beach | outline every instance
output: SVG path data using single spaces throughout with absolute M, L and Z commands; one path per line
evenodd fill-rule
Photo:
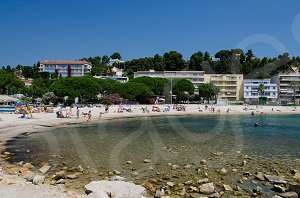
M 5 143 L 15 137 L 24 134 L 31 134 L 35 132 L 39 132 L 57 129 L 70 128 L 74 126 L 89 125 L 105 122 L 111 122 L 119 120 L 122 121 L 140 117 L 154 117 L 191 116 L 208 116 L 212 117 L 221 115 L 223 117 L 233 116 L 236 117 L 240 115 L 244 117 L 251 117 L 253 111 L 254 117 L 258 117 L 272 115 L 287 115 L 300 114 L 300 110 L 293 107 L 275 106 L 265 106 L 261 107 L 251 106 L 207 106 L 206 110 L 204 105 L 185 105 L 185 111 L 178 111 L 172 107 L 166 112 L 162 112 L 166 105 L 155 105 L 162 110 L 159 112 L 152 112 L 152 105 L 146 106 L 150 113 L 141 110 L 147 105 L 130 105 L 132 112 L 128 112 L 118 113 L 119 105 L 110 106 L 109 111 L 105 113 L 105 107 L 80 108 L 80 119 L 76 119 L 76 109 L 73 107 L 71 118 L 56 118 L 56 113 L 33 113 L 33 119 L 27 119 L 19 118 L 21 114 L 0 114 L 1 120 L 0 125 L 1 130 L 0 137 L 2 150 L 6 149 Z M 202 172 L 197 174 L 203 175 L 200 177 L 205 177 L 206 171 L 209 175 L 211 180 L 219 180 L 218 174 L 223 174 L 218 172 L 222 168 L 218 167 L 217 173 L 212 165 L 222 159 L 218 159 L 224 156 L 232 158 L 234 157 L 235 161 L 231 161 L 226 158 L 227 163 L 222 165 L 227 169 L 225 172 L 233 172 L 237 170 L 244 174 L 248 171 L 254 173 L 251 167 L 247 167 L 248 164 L 260 166 L 268 166 L 268 163 L 274 163 L 267 160 L 262 160 L 257 157 L 250 157 L 242 153 L 238 150 L 231 151 L 231 153 L 226 153 L 212 149 L 205 160 L 207 161 L 200 162 Z M 193 180 L 195 180 L 193 170 L 197 163 L 193 164 L 191 160 L 183 166 L 174 160 L 165 167 L 171 169 L 170 174 L 176 174 L 173 176 L 161 174 L 155 176 L 151 173 L 152 177 L 162 178 L 167 181 L 177 177 L 181 178 L 172 180 L 181 183 L 180 179 L 186 177 L 185 180 L 190 177 L 189 174 L 193 175 Z M 157 181 L 150 181 L 145 183 L 144 179 L 135 179 L 136 182 L 146 187 L 151 193 L 155 194 L 157 192 L 152 192 L 154 187 L 158 189 Z M 283 162 L 289 163 L 289 167 L 293 167 L 295 163 L 283 158 L 279 165 L 274 165 L 275 169 L 283 170 Z M 112 174 L 110 172 L 101 174 L 104 179 L 109 179 L 120 174 L 117 170 L 111 170 Z M 229 170 L 231 166 L 241 166 L 234 163 L 245 163 L 242 168 L 233 168 L 234 171 Z M 184 150 L 188 148 L 188 145 L 174 147 L 173 150 Z M 87 113 L 91 110 L 91 121 L 88 123 L 88 117 L 81 115 L 83 113 Z M 1 163 L 4 167 L 10 165 L 2 159 Z M 84 165 L 84 169 L 94 175 L 95 174 Z M 125 158 L 121 161 L 129 166 L 131 162 L 126 162 Z M 174 152 L 170 148 L 166 148 L 166 152 Z M 149 164 L 147 159 L 144 163 L 141 159 L 141 164 Z M 230 179 L 227 180 L 224 173 L 223 179 L 229 183 Z M 73 187 L 68 184 L 68 189 L 72 191 Z M 24 165 L 17 165 L 17 171 Z M 11 168 L 7 168 L 8 172 L 12 173 Z M 178 165 L 184 169 L 179 171 Z M 64 170 L 65 165 L 59 168 Z M 179 172 L 173 173 L 177 168 Z M 50 185 L 50 181 L 44 182 Z M 127 160 L 134 160 L 129 157 Z M 183 176 L 186 172 L 188 176 Z M 207 166 L 207 163 L 213 163 Z M 70 166 L 73 164 L 66 163 Z M 134 170 L 132 174 L 136 174 Z M 186 184 L 190 186 L 194 184 Z M 54 184 L 59 186 L 61 184 Z M 100 112 L 102 112 L 100 117 Z M 71 169 L 72 167 L 67 168 Z

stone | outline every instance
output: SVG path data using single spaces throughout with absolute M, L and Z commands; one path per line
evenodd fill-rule
M 31 163 L 27 163 L 23 165 L 23 168 L 32 169 L 34 169 L 34 167 Z
M 43 176 L 37 175 L 33 178 L 33 182 L 32 183 L 36 185 L 43 184 L 45 180 L 45 177 Z
M 144 159 L 144 163 L 150 163 L 152 161 L 149 159 Z
M 124 177 L 118 176 L 114 176 L 110 178 L 110 181 L 125 181 L 126 179 Z
M 114 170 L 113 173 L 117 175 L 120 175 L 122 173 L 120 171 Z
M 42 167 L 38 170 L 42 173 L 45 174 L 47 171 L 48 173 L 48 171 L 50 168 L 51 167 L 46 165 Z
M 137 173 L 136 171 L 131 174 L 134 176 L 138 176 L 138 171 Z
M 257 172 L 255 176 L 256 179 L 261 181 L 265 181 L 265 178 L 263 173 L 261 172 Z
M 296 192 L 300 197 L 300 183 L 289 183 L 289 190 L 292 191 Z
M 172 165 L 172 168 L 170 169 L 175 170 L 179 168 L 179 166 L 177 165 Z
M 257 186 L 255 190 L 254 188 L 254 193 L 262 195 L 260 194 L 263 194 L 263 191 L 261 187 L 259 186 Z
M 134 164 L 131 162 L 133 161 L 127 161 L 126 163 L 130 165 Z
M 56 184 L 65 184 L 65 179 L 58 179 L 60 180 L 56 181 Z
M 69 174 L 71 175 L 67 175 L 66 178 L 69 179 L 75 179 L 79 177 L 75 174 Z
M 264 178 L 265 177 L 267 181 L 274 183 L 281 184 L 286 184 L 287 182 L 287 181 L 280 177 L 279 176 L 271 175 L 264 174 Z
M 273 190 L 280 193 L 283 193 L 287 190 L 285 188 L 279 185 L 274 184 L 276 185 L 273 186 Z
M 172 187 L 176 185 L 172 182 L 167 182 L 167 185 L 170 187 Z
M 294 181 L 298 182 L 299 184 L 300 182 L 300 173 L 299 172 L 295 173 L 295 175 L 293 177 Z
M 22 166 L 24 162 L 22 161 L 21 161 L 17 163 L 17 165 Z
M 82 166 L 80 164 L 77 168 L 77 169 L 79 172 L 83 172 L 84 170 Z
M 34 177 L 35 176 L 33 172 L 29 171 L 25 171 L 27 172 L 23 172 L 21 175 L 24 179 L 30 182 L 32 182 Z
M 289 172 L 292 172 L 290 173 L 294 175 L 300 172 L 298 171 L 300 170 L 295 169 L 293 169 Z
M 156 190 L 154 186 L 152 186 L 154 185 L 149 182 L 146 182 L 144 185 L 144 187 L 152 193 L 156 192 Z
M 192 182 L 194 181 L 191 180 L 187 181 L 184 183 L 186 185 L 190 185 L 194 183 Z
M 148 170 L 154 170 L 154 169 L 151 165 L 150 167 L 149 165 Z
M 226 175 L 227 174 L 227 170 L 224 168 L 222 168 L 219 172 L 219 174 L 224 175 Z
M 154 197 L 157 198 L 162 198 L 163 197 L 165 193 L 164 190 L 156 190 Z
M 207 165 L 207 160 L 201 160 L 200 163 L 202 165 Z
M 184 167 L 186 169 L 187 169 L 191 168 L 191 164 L 190 166 L 189 164 Z
M 199 191 L 197 187 L 191 186 L 187 189 L 190 191 L 197 192 Z
M 215 188 L 213 183 L 205 183 L 207 184 L 202 184 L 200 187 L 200 192 L 204 194 L 212 194 L 214 192 Z
M 56 180 L 63 179 L 67 176 L 66 175 L 65 171 L 58 171 L 60 172 L 56 172 L 54 178 Z
M 116 197 L 146 197 L 147 193 L 145 188 L 141 186 L 133 184 L 133 183 L 122 181 L 94 181 L 84 186 L 85 187 L 85 191 L 88 195 L 88 197 L 99 197 L 103 198 Z
M 184 187 L 179 194 L 181 196 L 187 195 L 186 194 L 186 189 Z
M 233 172 L 237 172 L 239 170 L 236 169 L 232 169 Z
M 232 192 L 233 190 L 233 188 L 229 185 L 223 184 L 223 187 L 225 191 L 229 191 Z
M 298 198 L 298 194 L 296 192 L 290 191 L 291 192 L 287 192 L 278 194 L 280 197 L 287 198 Z
M 202 178 L 204 179 L 200 179 L 196 182 L 199 184 L 206 183 L 209 181 L 207 178 Z
M 172 167 L 172 163 L 168 163 L 167 165 Z

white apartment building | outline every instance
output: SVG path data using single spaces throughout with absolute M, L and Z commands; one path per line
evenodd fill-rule
M 47 61 L 42 61 L 40 64 L 39 71 L 42 72 L 48 72 L 51 74 L 56 74 L 57 77 L 77 77 L 86 76 L 91 72 L 92 66 L 89 62 L 84 61 L 72 60 L 45 60 Z
M 202 83 L 204 83 L 204 76 L 205 72 L 203 71 L 159 71 L 151 70 L 149 71 L 140 71 L 134 72 L 134 78 L 147 76 L 150 77 L 157 77 L 171 79 L 171 78 L 175 79 L 186 79 L 192 82 L 195 88 L 195 92 L 197 92 L 198 88 L 198 86 Z
M 272 82 L 277 83 L 279 91 L 279 100 L 281 104 L 292 104 L 295 102 L 296 104 L 300 104 L 300 72 L 298 68 L 296 67 L 292 67 L 290 71 L 284 73 L 280 73 L 272 77 L 271 80 Z
M 258 104 L 261 97 L 263 97 L 267 98 L 267 103 L 277 103 L 278 99 L 278 88 L 276 83 L 271 83 L 271 79 L 247 79 L 245 80 L 244 81 L 244 101 L 247 103 L 252 104 L 256 103 Z M 259 91 L 259 88 L 261 84 L 264 86 L 264 91 L 262 92 Z

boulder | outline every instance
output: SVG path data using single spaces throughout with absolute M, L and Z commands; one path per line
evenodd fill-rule
M 42 167 L 38 170 L 42 173 L 45 174 L 47 171 L 48 173 L 48 171 L 50 168 L 51 167 L 46 165 Z
M 37 175 L 33 178 L 33 182 L 32 183 L 36 185 L 43 184 L 45 180 L 45 177 L 43 176 Z
M 204 194 L 212 194 L 214 192 L 215 188 L 213 183 L 205 183 L 207 184 L 202 184 L 200 187 L 200 192 Z
M 265 177 L 267 181 L 274 183 L 281 184 L 286 184 L 287 182 L 287 181 L 280 177 L 279 176 L 271 175 L 264 174 L 264 178 Z
M 296 192 L 290 191 L 291 192 L 287 192 L 278 194 L 280 197 L 287 198 L 298 198 L 298 194 Z
M 86 187 L 85 188 L 85 192 L 89 195 L 87 196 L 96 197 L 106 198 L 113 197 L 117 198 L 124 197 L 141 197 L 146 196 L 147 193 L 145 188 L 141 186 L 133 184 L 133 183 L 122 181 L 94 181 L 84 186 Z

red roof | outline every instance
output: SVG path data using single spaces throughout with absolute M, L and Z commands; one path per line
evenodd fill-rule
M 55 64 L 53 65 L 58 64 L 67 64 L 65 65 L 70 64 L 82 64 L 80 65 L 85 64 L 90 64 L 90 63 L 86 61 L 74 60 L 46 60 L 44 61 L 43 61 L 40 63 L 46 65 Z

